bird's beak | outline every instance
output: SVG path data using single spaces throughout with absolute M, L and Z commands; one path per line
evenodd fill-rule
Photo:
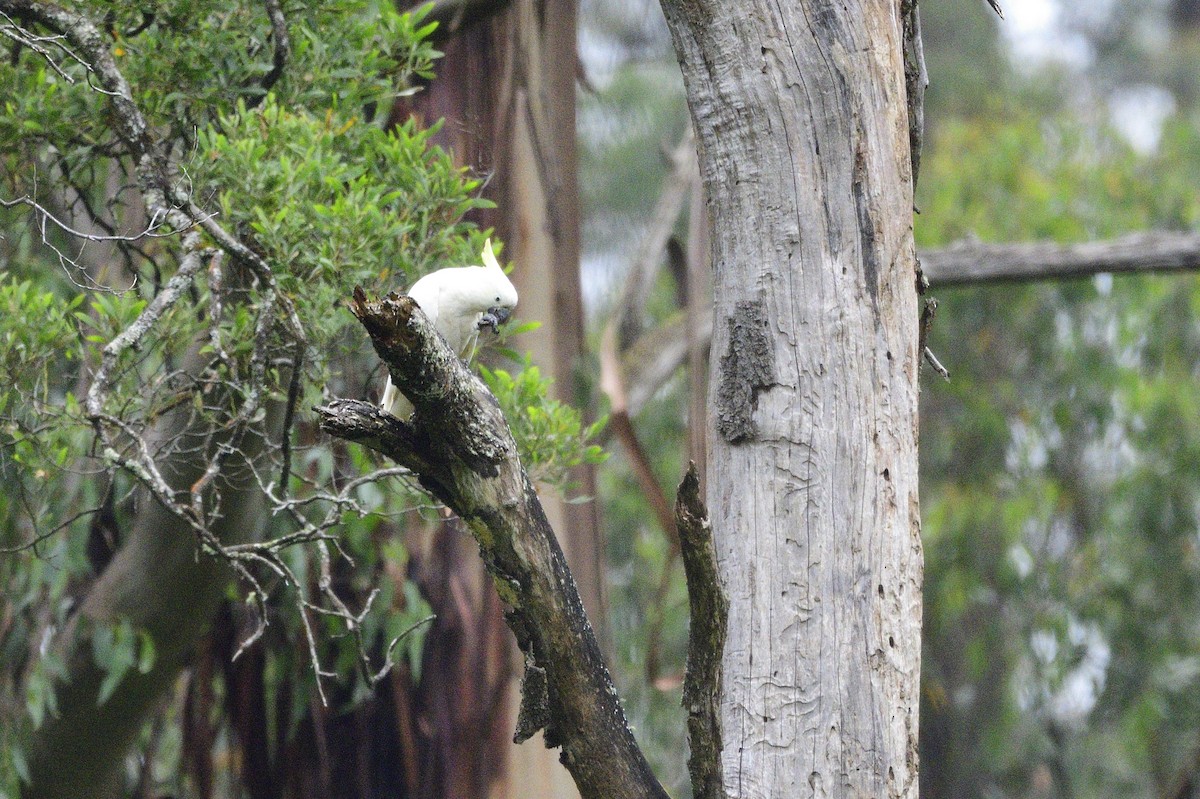
M 487 312 L 482 315 L 478 324 L 478 329 L 491 328 L 494 333 L 498 333 L 498 325 L 505 323 L 511 314 L 511 309 L 500 307 L 493 308 L 489 308 Z

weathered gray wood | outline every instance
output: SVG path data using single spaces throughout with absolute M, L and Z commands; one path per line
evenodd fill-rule
M 411 426 L 365 402 L 341 399 L 319 409 L 326 432 L 372 447 L 413 470 L 422 484 L 457 514 L 473 534 L 500 598 L 509 606 L 506 618 L 527 658 L 523 700 L 516 738 L 522 741 L 544 726 L 546 745 L 562 747 L 561 758 L 585 799 L 666 798 L 634 741 L 561 550 L 517 453 L 514 441 L 495 398 L 444 343 L 411 299 L 394 295 L 370 303 L 358 289 L 353 308 L 397 384 L 416 407 Z
M 1042 280 L 1088 276 L 1103 273 L 1162 272 L 1200 270 L 1200 235 L 1192 233 L 1142 232 L 1114 239 L 1073 244 L 1060 244 L 1045 242 L 999 244 L 965 241 L 943 248 L 925 251 L 920 254 L 923 271 L 933 286 L 948 286 L 992 282 Z
M 917 792 L 917 725 L 921 603 L 921 550 L 917 490 L 917 295 L 913 240 L 910 150 L 900 6 L 898 2 L 774 3 L 761 0 L 662 0 L 689 95 L 711 225 L 714 298 L 711 408 L 717 418 L 709 464 L 708 496 L 722 579 L 730 599 L 729 637 L 725 649 L 722 711 L 724 783 L 730 797 L 828 796 L 913 797 Z

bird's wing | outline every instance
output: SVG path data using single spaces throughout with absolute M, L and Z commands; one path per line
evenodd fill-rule
M 413 285 L 409 291 L 409 295 L 417 304 L 432 324 L 436 327 L 439 314 L 441 293 L 443 281 L 439 279 L 438 273 L 433 273 L 423 278 Z
M 473 344 L 478 322 L 482 314 L 481 310 L 477 309 L 469 298 L 471 294 L 466 289 L 471 282 L 481 279 L 477 267 L 458 268 L 447 274 L 439 296 L 439 314 L 437 327 L 453 351 L 461 357 L 465 357 Z

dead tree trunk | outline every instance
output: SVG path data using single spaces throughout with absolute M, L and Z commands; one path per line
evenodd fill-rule
M 836 4 L 662 0 L 690 99 L 708 205 L 715 297 L 710 402 L 714 417 L 707 487 L 720 570 L 731 603 L 722 700 L 724 786 L 729 797 L 780 796 L 802 791 L 820 796 L 913 797 L 917 792 L 917 726 L 921 609 L 921 551 L 917 488 L 918 296 L 912 233 L 912 189 L 900 3 L 854 1 Z

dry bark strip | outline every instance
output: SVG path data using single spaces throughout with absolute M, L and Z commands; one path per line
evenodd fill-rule
M 505 617 L 526 657 L 525 692 L 517 725 L 517 743 L 544 727 L 547 746 L 561 746 L 561 758 L 585 798 L 666 797 L 633 738 L 561 550 L 517 453 L 514 441 L 495 398 L 444 343 L 411 299 L 394 294 L 373 302 L 356 289 L 353 309 L 391 373 L 417 409 L 410 425 L 366 402 L 340 399 L 318 409 L 322 428 L 333 435 L 368 446 L 412 469 L 422 484 L 461 518 L 475 538 L 498 593 L 509 608 Z

